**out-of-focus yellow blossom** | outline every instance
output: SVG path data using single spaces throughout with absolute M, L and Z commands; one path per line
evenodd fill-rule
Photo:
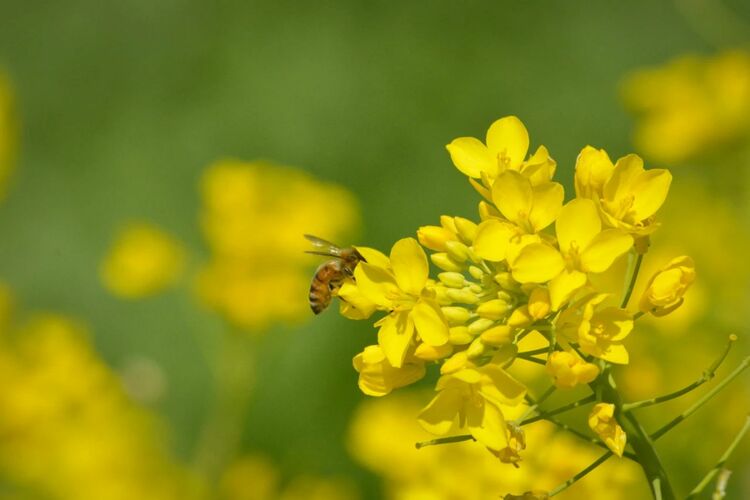
M 557 331 L 570 342 L 578 342 L 581 350 L 585 353 L 616 364 L 627 364 L 629 359 L 628 353 L 622 342 L 630 333 L 633 328 L 633 319 L 631 314 L 621 308 L 610 306 L 600 308 L 603 302 L 610 297 L 606 294 L 590 294 L 563 311 L 557 321 Z
M 219 500 L 355 500 L 359 498 L 359 494 L 352 484 L 345 479 L 330 477 L 330 478 L 307 475 L 296 476 L 282 486 L 281 475 L 277 469 L 266 458 L 256 455 L 247 455 L 238 459 L 224 471 L 219 482 Z
M 588 425 L 604 442 L 611 451 L 619 457 L 622 456 L 626 443 L 627 438 L 626 434 L 619 425 L 614 416 L 615 408 L 613 404 L 605 403 L 598 403 L 592 409 L 588 418 Z
M 34 498 L 93 500 L 158 499 L 187 499 L 202 498 L 202 487 L 173 461 L 161 442 L 162 431 L 147 413 L 130 402 L 125 395 L 118 379 L 98 358 L 89 345 L 80 326 L 67 318 L 54 315 L 41 315 L 33 318 L 20 329 L 0 339 L 0 378 L 4 386 L 0 394 L 0 436 L 0 467 L 3 471 L 3 491 L 18 491 Z
M 393 367 L 389 362 L 380 345 L 373 345 L 365 348 L 363 352 L 354 357 L 353 363 L 356 370 L 359 374 L 359 387 L 362 392 L 371 396 L 384 396 L 396 388 L 402 387 L 413 383 L 425 376 L 424 362 L 415 358 L 407 358 L 399 368 Z
M 413 443 L 431 438 L 412 418 L 422 402 L 422 394 L 405 391 L 375 400 L 369 400 L 360 405 L 353 418 L 349 434 L 349 448 L 354 457 L 367 468 L 380 476 L 384 482 L 384 498 L 388 500 L 496 500 L 504 494 L 550 490 L 588 465 L 601 454 L 601 450 L 562 432 L 555 432 L 555 427 L 545 421 L 523 427 L 526 441 L 535 451 L 526 455 L 518 468 L 510 467 L 474 443 L 460 443 L 416 449 Z M 599 498 L 604 491 L 611 500 L 647 497 L 641 478 L 642 474 L 636 464 L 625 460 L 609 460 L 596 471 L 555 497 L 560 499 Z M 524 410 L 523 406 L 506 409 L 508 418 L 517 418 Z
M 380 309 L 390 313 L 375 324 L 379 327 L 378 342 L 392 367 L 400 368 L 416 334 L 420 340 L 430 346 L 442 346 L 448 342 L 449 334 L 449 326 L 428 285 L 428 277 L 429 269 L 426 255 L 415 238 L 406 238 L 394 243 L 389 258 L 371 259 L 358 265 L 354 274 L 358 290 Z M 340 296 L 345 299 L 348 297 L 346 290 Z
M 599 368 L 592 363 L 589 363 L 580 358 L 574 351 L 555 351 L 548 356 L 547 363 L 547 371 L 553 378 L 556 387 L 563 389 L 569 389 L 581 384 L 587 384 L 593 381 L 599 375 Z
M 747 139 L 750 132 L 750 54 L 743 50 L 733 50 L 707 57 L 695 56 L 683 56 L 661 67 L 639 70 L 625 80 L 623 87 L 623 99 L 637 117 L 634 137 L 636 147 L 653 160 L 673 164 L 687 161 Z
M 580 152 L 576 165 L 575 184 L 578 197 L 593 199 L 599 208 L 603 221 L 607 226 L 622 229 L 636 236 L 645 236 L 654 232 L 658 226 L 654 220 L 654 216 L 664 202 L 668 193 L 672 178 L 671 174 L 665 169 L 644 169 L 643 160 L 633 153 L 621 158 L 613 165 L 605 151 L 587 146 Z
M 197 292 L 202 302 L 222 315 L 233 324 L 244 329 L 260 331 L 272 320 L 291 321 L 298 320 L 309 314 L 307 304 L 299 297 L 306 297 L 312 275 L 311 264 L 321 259 L 304 254 L 310 245 L 301 235 L 312 234 L 343 245 L 359 225 L 358 208 L 353 196 L 341 187 L 318 181 L 303 171 L 262 162 L 244 162 L 237 160 L 222 160 L 210 166 L 203 175 L 200 186 L 202 205 L 200 220 L 204 235 L 211 252 L 210 258 L 198 275 Z
M 184 270 L 185 253 L 180 243 L 157 227 L 148 223 L 132 223 L 122 228 L 116 236 L 100 267 L 101 280 L 110 292 L 122 298 L 133 299 L 145 297 L 157 293 L 174 284 Z
M 14 97 L 10 83 L 4 74 L 0 73 L 0 199 L 4 198 L 7 188 L 8 181 L 14 167 L 18 138 L 18 126 L 15 113 L 14 104 Z
M 520 404 L 526 391 L 524 386 L 507 374 L 500 366 L 502 360 L 479 367 L 468 360 L 465 352 L 457 354 L 443 365 L 441 371 L 442 375 L 436 386 L 438 393 L 425 409 L 420 413 L 419 422 L 425 429 L 434 434 L 443 435 L 457 428 L 465 428 L 480 442 L 492 450 L 498 451 L 508 446 L 506 424 L 501 407 L 505 405 L 514 406 Z
M 693 260 L 685 255 L 672 260 L 663 268 L 651 277 L 639 303 L 640 311 L 649 312 L 656 316 L 663 316 L 673 311 L 683 303 L 685 293 L 695 279 L 695 270 Z

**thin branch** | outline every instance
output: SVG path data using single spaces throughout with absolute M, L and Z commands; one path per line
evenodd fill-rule
M 744 436 L 750 428 L 750 416 L 748 416 L 742 428 L 716 464 L 687 496 L 688 499 L 698 496 L 703 490 L 714 478 L 722 469 L 729 458 Z
M 643 259 L 644 254 L 638 253 L 635 260 L 635 265 L 633 269 L 629 283 L 626 289 L 620 306 L 623 310 L 626 308 L 633 292 L 635 285 Z
M 517 353 L 516 358 L 519 359 L 537 364 L 541 365 L 546 366 L 546 361 L 535 358 L 533 356 L 529 356 L 518 354 Z
M 565 482 L 559 485 L 549 492 L 550 497 L 557 495 L 594 470 L 612 456 L 612 452 L 609 451 L 601 456 L 595 461 Z
M 569 411 L 584 405 L 595 401 L 596 397 L 592 394 L 582 399 L 563 406 L 553 410 L 545 411 L 541 412 L 537 415 L 521 421 L 519 425 L 527 425 L 543 419 Z
M 543 354 L 547 354 L 549 351 L 549 347 L 543 347 L 545 348 L 541 348 L 522 352 L 518 353 L 517 355 L 535 356 L 538 355 Z
M 662 436 L 678 424 L 687 418 L 720 392 L 723 388 L 744 371 L 750 364 L 750 355 L 741 362 L 735 370 L 710 391 L 703 396 L 695 403 L 681 414 L 654 432 L 650 437 L 655 440 Z
M 677 391 L 665 395 L 631 403 L 624 404 L 621 409 L 625 412 L 654 405 L 674 399 L 688 393 L 714 378 L 716 372 L 726 358 L 732 346 L 737 339 L 737 335 L 731 335 L 728 342 L 720 355 L 712 364 L 709 368 L 702 373 L 701 377 L 687 386 Z
M 415 445 L 418 450 L 424 447 L 437 445 L 444 444 L 454 443 L 472 440 L 476 440 L 472 435 L 468 434 L 469 435 L 460 435 L 438 438 L 426 441 L 418 442 Z

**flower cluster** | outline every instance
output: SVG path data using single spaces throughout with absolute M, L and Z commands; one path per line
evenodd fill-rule
M 356 247 L 365 259 L 339 291 L 342 314 L 356 320 L 376 315 L 377 341 L 353 359 L 363 393 L 378 397 L 423 378 L 428 364 L 440 364 L 435 396 L 420 414 L 419 421 L 426 430 L 440 436 L 464 430 L 506 462 L 516 463 L 523 439 L 522 430 L 506 416 L 530 398 L 526 385 L 506 372 L 517 359 L 545 364 L 554 386 L 563 390 L 593 382 L 609 364 L 627 364 L 630 358 L 625 344 L 637 316 L 647 313 L 664 314 L 679 306 L 693 278 L 692 260 L 679 257 L 654 277 L 640 302 L 640 313 L 626 309 L 633 284 L 622 299 L 597 288 L 592 278 L 610 270 L 615 262 L 627 256 L 638 263 L 649 247 L 649 236 L 660 227 L 654 216 L 666 200 L 672 175 L 665 169 L 646 169 L 640 157 L 630 154 L 613 162 L 605 151 L 586 145 L 575 164 L 575 197 L 566 203 L 564 187 L 553 179 L 557 165 L 543 145 L 530 155 L 528 131 L 519 119 L 510 115 L 491 124 L 485 142 L 475 138 L 458 138 L 446 146 L 454 163 L 483 198 L 479 203 L 479 220 L 442 215 L 439 225 L 420 227 L 415 237 L 396 241 L 388 255 L 367 247 Z M 625 437 L 613 414 L 609 414 L 597 406 L 590 420 L 595 431 L 617 455 L 623 452 Z M 544 335 L 546 347 L 530 352 L 519 352 L 519 341 L 532 333 Z M 440 271 L 431 278 L 429 261 Z

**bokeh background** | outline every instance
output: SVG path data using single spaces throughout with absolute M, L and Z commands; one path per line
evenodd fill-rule
M 665 231 L 655 238 L 651 271 L 683 252 L 696 257 L 699 280 L 680 315 L 646 326 L 632 345 L 638 357 L 621 379 L 635 399 L 674 389 L 696 378 L 734 332 L 741 337 L 726 366 L 747 355 L 748 267 L 750 204 L 750 4 L 741 1 L 521 2 L 203 2 L 182 0 L 109 2 L 82 0 L 55 3 L 0 0 L 0 71 L 13 107 L 4 172 L 12 170 L 0 210 L 0 277 L 7 287 L 3 310 L 12 333 L 0 390 L 21 409 L 0 431 L 0 498 L 128 498 L 118 493 L 140 491 L 140 498 L 204 497 L 217 498 L 474 498 L 442 486 L 407 495 L 408 480 L 379 465 L 409 455 L 414 431 L 397 431 L 397 413 L 367 416 L 350 359 L 374 338 L 370 324 L 348 322 L 332 309 L 314 319 L 306 310 L 306 285 L 318 260 L 294 258 L 304 247 L 302 231 L 388 250 L 392 242 L 447 214 L 475 217 L 477 196 L 451 164 L 444 147 L 454 136 L 481 136 L 499 116 L 517 114 L 530 130 L 532 145 L 546 144 L 558 163 L 558 178 L 570 190 L 576 154 L 587 144 L 605 148 L 613 158 L 637 151 L 653 167 L 670 167 L 676 180 L 663 214 Z M 746 376 L 660 445 L 681 492 L 717 460 L 750 409 Z M 221 218 L 228 214 L 250 221 L 239 231 L 255 242 L 241 267 L 251 294 L 234 296 L 248 309 L 267 295 L 301 303 L 266 319 L 241 321 L 206 297 L 211 268 L 224 255 L 234 276 L 237 252 L 215 241 L 240 223 Z M 157 254 L 173 267 L 140 292 L 103 271 L 124 228 L 143 223 L 155 228 L 144 259 Z M 266 205 L 283 202 L 262 217 L 235 200 L 218 209 L 224 188 L 242 198 L 242 182 L 260 186 Z M 733 457 L 729 499 L 749 496 L 750 454 L 746 440 Z M 262 180 L 271 164 L 226 162 L 242 171 L 210 185 L 208 167 L 225 158 L 289 165 L 307 173 L 283 170 L 278 179 Z M 374 451 L 382 441 L 364 439 L 366 431 L 410 440 L 402 451 Z M 98 431 L 113 441 L 84 438 L 95 423 L 119 421 Z M 623 493 L 638 491 L 640 478 L 623 475 Z M 119 476 L 118 486 L 98 490 L 89 483 Z M 484 485 L 474 469 L 454 480 Z M 424 478 L 429 465 L 399 465 Z M 413 424 L 413 402 L 404 402 L 407 425 Z M 707 58 L 675 65 L 669 62 L 687 55 Z M 289 295 L 299 281 L 305 275 L 301 296 Z M 495 499 L 502 492 L 486 487 L 481 493 Z M 667 73 L 641 73 L 648 68 L 667 68 Z M 644 418 L 663 422 L 658 410 Z

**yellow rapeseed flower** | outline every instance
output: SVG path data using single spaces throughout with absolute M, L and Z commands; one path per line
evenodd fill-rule
M 588 418 L 588 425 L 604 442 L 611 451 L 619 457 L 623 454 L 627 438 L 626 434 L 617 422 L 614 416 L 615 408 L 613 404 L 605 403 L 598 403 L 592 409 Z
M 656 316 L 662 316 L 670 313 L 680 306 L 684 300 L 684 295 L 695 279 L 695 272 L 693 260 L 685 255 L 672 260 L 663 268 L 651 277 L 639 303 L 639 307 L 641 311 L 650 313 Z
M 100 267 L 100 276 L 107 289 L 112 293 L 122 298 L 135 299 L 155 294 L 174 284 L 184 269 L 185 252 L 179 242 L 152 224 L 139 222 L 130 224 L 120 229 Z
M 373 345 L 365 348 L 363 352 L 354 357 L 353 363 L 356 370 L 359 374 L 359 388 L 365 394 L 372 396 L 383 396 L 390 393 L 393 389 L 405 386 L 413 383 L 425 376 L 424 362 L 413 357 L 407 357 L 400 367 L 396 368 L 391 365 L 380 345 Z
M 548 374 L 553 378 L 556 387 L 563 389 L 569 389 L 581 384 L 587 384 L 593 381 L 599 374 L 599 369 L 595 364 L 586 362 L 578 356 L 575 351 L 556 351 L 551 353 L 548 357 L 546 366 Z
M 626 104 L 637 117 L 634 137 L 636 147 L 653 160 L 672 164 L 688 161 L 731 146 L 738 141 L 746 141 L 750 135 L 750 54 L 745 50 L 731 50 L 707 57 L 697 56 L 682 56 L 660 67 L 639 70 L 625 80 L 623 87 L 623 96 Z

